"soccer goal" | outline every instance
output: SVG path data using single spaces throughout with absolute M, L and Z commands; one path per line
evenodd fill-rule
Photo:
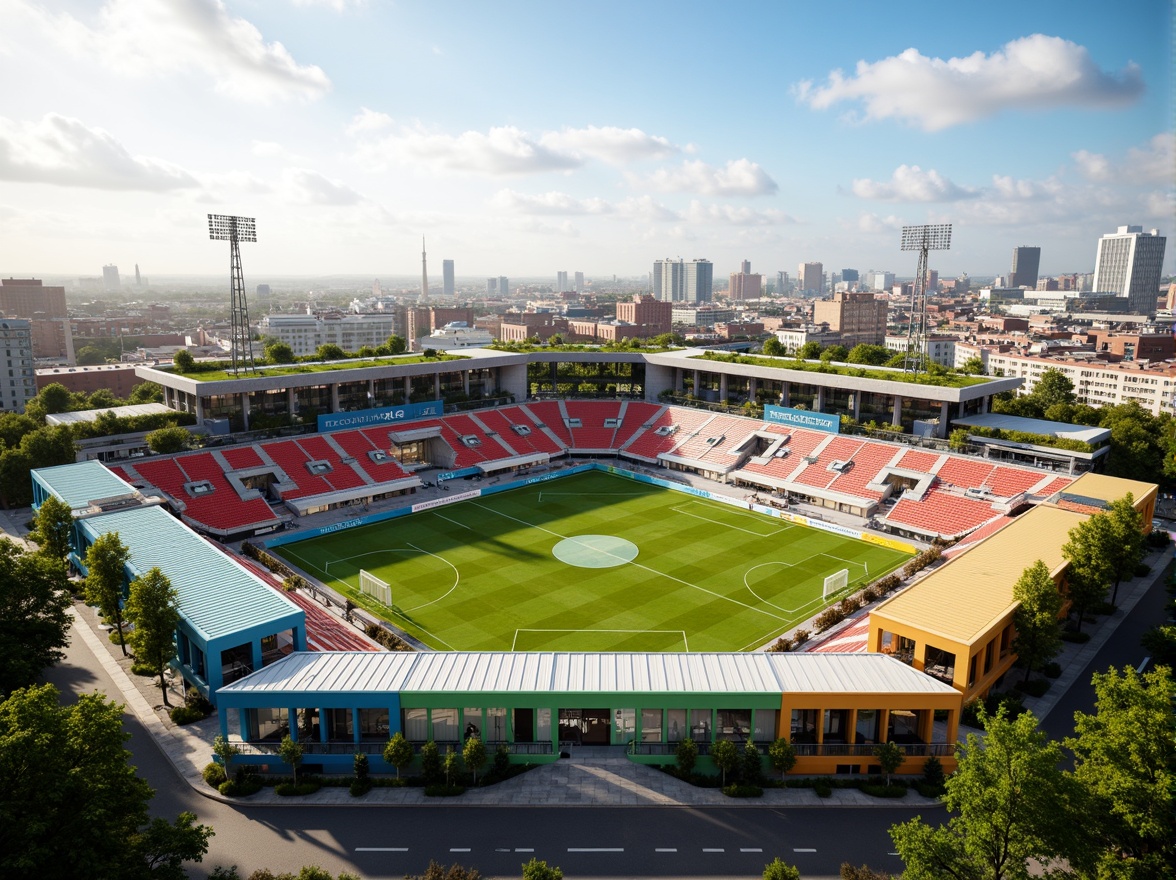
M 848 587 L 849 573 L 849 569 L 844 569 L 825 578 L 824 581 L 822 597 L 823 601 L 827 601 L 834 596 Z
M 360 569 L 360 586 L 361 592 L 372 597 L 386 606 L 392 606 L 390 585 L 367 571 Z

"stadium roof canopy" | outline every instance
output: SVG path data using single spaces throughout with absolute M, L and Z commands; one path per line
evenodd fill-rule
M 953 425 L 994 430 L 1023 432 L 1083 442 L 1093 445 L 1099 444 L 1110 438 L 1111 433 L 1110 429 L 1031 418 L 999 413 L 988 413 L 952 418 Z
M 135 495 L 139 492 L 131 485 L 114 474 L 98 461 L 89 461 L 39 469 L 34 473 L 39 482 L 60 500 L 75 510 L 89 507 L 95 501 L 120 496 Z
M 955 694 L 955 689 L 891 657 L 879 654 L 709 653 L 661 653 L 361 652 L 298 652 L 222 688 L 220 694 L 283 696 L 313 692 L 372 694 L 392 692 L 433 693 L 547 693 L 570 694 L 637 693 L 708 694 L 861 693 Z

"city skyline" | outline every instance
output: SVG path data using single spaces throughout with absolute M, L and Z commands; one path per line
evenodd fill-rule
M 588 10 L 507 3 L 494 6 L 299 0 L 263 4 L 241 0 L 109 0 L 100 5 L 1 0 L 6 26 L 0 37 L 0 75 L 23 84 L 0 107 L 0 274 L 97 275 L 105 265 L 142 265 L 147 276 L 223 273 L 223 255 L 201 235 L 207 212 L 256 215 L 260 233 L 245 265 L 246 278 L 299 275 L 413 275 L 422 234 L 436 259 L 455 260 L 462 276 L 552 277 L 559 266 L 581 266 L 586 277 L 646 275 L 654 259 L 707 257 L 724 278 L 748 259 L 769 277 L 808 261 L 911 276 L 915 264 L 897 248 L 901 225 L 952 222 L 954 247 L 932 261 L 941 276 L 1007 274 L 1012 248 L 1030 242 L 1041 247 L 1041 275 L 1093 271 L 1100 237 L 1125 224 L 1174 233 L 1168 3 L 1146 0 L 1108 14 L 1093 5 L 996 3 L 974 10 L 915 4 L 900 17 L 874 4 L 840 3 L 809 9 L 762 5 L 608 4 Z M 655 31 L 670 44 L 697 44 L 700 63 L 682 66 L 650 49 Z M 726 64 L 719 48 L 764 33 L 764 46 L 740 64 Z M 549 46 L 575 35 L 575 54 L 551 56 Z M 772 35 L 792 34 L 787 51 L 774 52 Z M 1173 273 L 1175 247 L 1165 255 L 1164 272 Z

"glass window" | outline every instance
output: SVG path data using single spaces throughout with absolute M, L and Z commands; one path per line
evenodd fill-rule
M 389 735 L 389 711 L 385 709 L 360 709 L 359 714 L 361 738 L 367 740 L 387 739 Z
M 402 710 L 402 725 L 405 738 L 414 741 L 424 741 L 428 739 L 428 709 L 419 708 Z
M 750 730 L 750 721 L 751 711 L 747 709 L 719 709 L 717 725 L 719 738 L 741 742 L 745 742 Z
M 353 741 L 353 713 L 351 709 L 326 709 L 328 739 L 332 741 Z
M 641 740 L 644 742 L 662 742 L 662 717 L 663 713 L 661 709 L 642 709 L 641 714 Z
M 711 742 L 711 736 L 712 712 L 708 709 L 693 709 L 691 712 L 691 737 L 698 742 Z
M 849 710 L 839 710 L 831 709 L 825 711 L 823 738 L 822 742 L 831 743 L 847 743 Z
M 506 709 L 502 707 L 492 707 L 485 710 L 486 718 L 486 736 L 484 742 L 504 742 L 506 738 Z
M 432 737 L 435 742 L 453 742 L 458 740 L 458 712 L 457 708 L 449 709 L 444 708 L 440 709 L 433 709 L 431 713 L 432 719 Z
M 552 736 L 551 724 L 552 714 L 551 708 L 538 708 L 536 711 L 536 737 L 538 741 L 550 741 Z
M 480 707 L 477 708 L 467 708 L 463 710 L 463 739 L 468 739 L 472 737 L 477 737 L 482 740 L 482 728 L 483 724 L 482 715 L 482 711 Z
M 816 743 L 817 739 L 818 710 L 793 709 L 791 717 L 790 738 L 790 743 Z
M 880 711 L 873 709 L 858 709 L 855 731 L 855 743 L 872 744 L 878 742 Z
M 289 732 L 286 710 L 274 708 L 260 708 L 255 710 L 255 717 L 257 725 L 257 735 L 259 739 L 279 739 Z
M 771 742 L 777 738 L 777 726 L 778 710 L 759 709 L 754 712 L 754 741 L 759 742 Z
M 678 742 L 687 735 L 687 727 L 686 710 L 682 709 L 671 709 L 667 711 L 667 741 L 672 742 Z
M 614 741 L 618 743 L 623 743 L 632 738 L 635 733 L 635 720 L 636 710 L 633 708 L 622 708 L 616 710 L 614 714 Z

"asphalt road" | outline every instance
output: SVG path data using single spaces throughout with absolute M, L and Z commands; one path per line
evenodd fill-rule
M 892 823 L 910 818 L 916 811 L 903 808 L 785 810 L 750 806 L 716 809 L 671 807 L 565 808 L 436 806 L 424 808 L 234 807 L 200 796 L 184 782 L 135 718 L 123 715 L 138 771 L 157 792 L 151 804 L 152 813 L 169 818 L 188 809 L 216 830 L 206 862 L 190 869 L 191 877 L 204 877 L 217 865 L 237 865 L 243 876 L 259 867 L 295 872 L 304 864 L 316 864 L 334 872 L 351 869 L 367 879 L 422 873 L 430 860 L 476 867 L 486 876 L 520 877 L 522 863 L 534 856 L 561 867 L 569 878 L 673 877 L 759 878 L 764 865 L 777 856 L 799 867 L 805 880 L 837 879 L 843 860 L 896 872 L 902 868 L 886 832 Z M 81 640 L 75 639 L 63 661 L 45 676 L 69 698 L 96 689 L 121 700 L 116 687 Z M 935 810 L 928 820 L 942 820 L 943 810 Z

